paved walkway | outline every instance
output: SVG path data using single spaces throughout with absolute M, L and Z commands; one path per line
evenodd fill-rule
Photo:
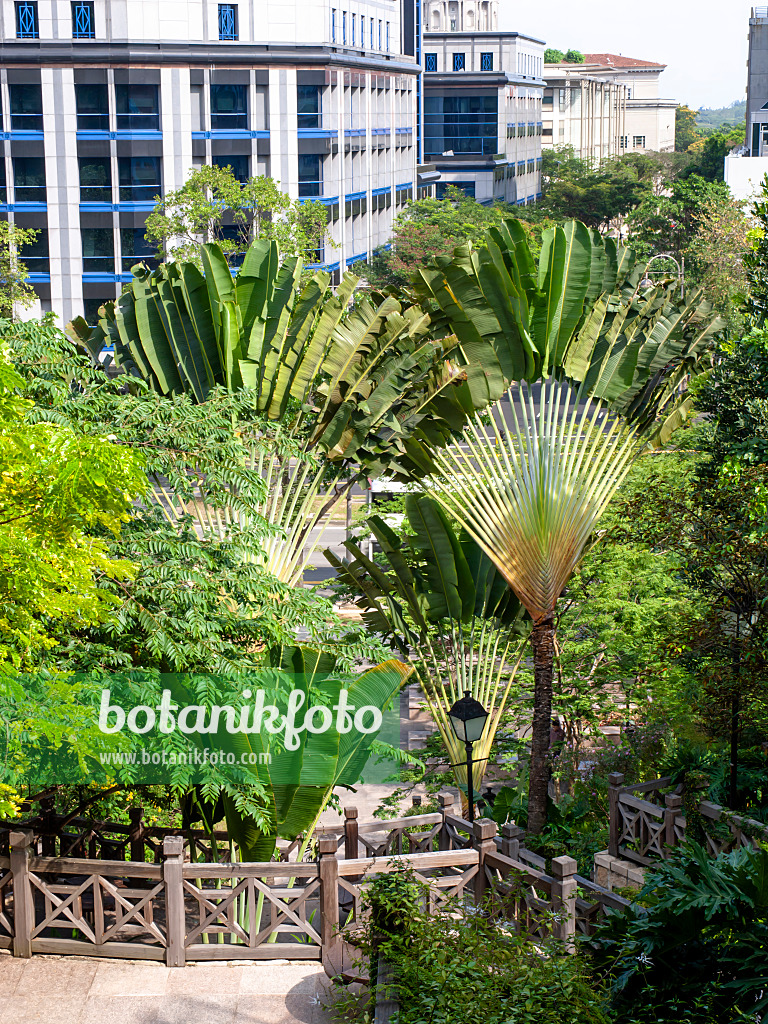
M 123 1024 L 305 1024 L 330 1024 L 330 1016 L 324 1005 L 329 982 L 319 963 L 295 961 L 262 961 L 244 965 L 232 963 L 196 963 L 183 968 L 169 968 L 153 962 L 103 960 L 79 957 L 53 957 L 38 955 L 25 962 L 0 951 L 0 1024 Z

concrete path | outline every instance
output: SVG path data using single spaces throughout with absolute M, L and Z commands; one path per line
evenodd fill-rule
M 319 963 L 295 961 L 264 961 L 247 963 L 196 963 L 183 968 L 169 968 L 153 962 L 104 960 L 79 957 L 36 956 L 25 962 L 0 951 L 0 1024 L 123 1024 L 320 1024 L 330 1024 L 331 1019 L 325 1004 L 329 982 Z

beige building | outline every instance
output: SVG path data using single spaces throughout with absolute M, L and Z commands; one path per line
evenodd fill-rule
M 647 151 L 668 152 L 674 151 L 677 100 L 661 97 L 661 75 L 667 65 L 608 53 L 585 54 L 585 64 L 579 66 L 584 74 L 614 81 L 627 87 L 626 114 L 626 129 L 621 141 L 623 152 L 643 152 Z
M 585 72 L 583 65 L 565 64 L 544 64 L 544 77 L 548 86 L 544 91 L 542 113 L 543 130 L 542 143 L 544 148 L 571 147 L 577 157 L 598 164 L 602 159 L 619 156 L 623 152 L 622 145 L 627 135 L 626 116 L 628 89 L 626 85 L 609 76 L 596 76 Z

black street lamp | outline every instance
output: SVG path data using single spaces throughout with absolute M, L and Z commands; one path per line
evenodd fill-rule
M 472 745 L 482 737 L 488 713 L 479 702 L 472 697 L 470 691 L 465 691 L 464 696 L 457 701 L 450 710 L 448 714 L 453 729 L 458 739 L 464 743 L 466 751 L 468 808 L 468 819 L 470 823 L 474 822 L 474 798 L 472 772 Z

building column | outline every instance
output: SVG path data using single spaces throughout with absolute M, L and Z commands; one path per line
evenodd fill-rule
M 46 181 L 47 216 L 52 308 L 61 312 L 64 323 L 83 312 L 82 263 L 82 249 L 79 208 L 79 169 L 77 149 L 77 124 L 73 68 L 49 67 L 41 68 Z

